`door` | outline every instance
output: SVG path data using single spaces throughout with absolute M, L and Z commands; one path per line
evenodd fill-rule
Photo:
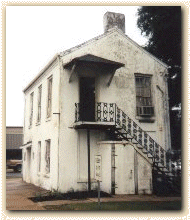
M 30 183 L 31 181 L 31 169 L 30 171 L 31 167 L 31 147 L 27 148 L 27 155 L 26 153 L 27 157 L 26 160 L 27 164 L 25 172 L 26 172 L 26 182 Z
M 117 155 L 115 158 L 115 183 L 116 185 L 115 194 L 135 194 L 135 190 L 134 165 L 134 150 L 133 146 L 129 145 L 117 144 L 115 146 L 115 154 Z
M 80 120 L 83 121 L 94 122 L 95 120 L 95 78 L 87 77 L 81 77 L 80 80 Z

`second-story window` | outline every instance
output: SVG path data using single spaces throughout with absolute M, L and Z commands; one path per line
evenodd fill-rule
M 47 118 L 51 117 L 52 107 L 52 82 L 53 80 L 52 75 L 49 79 L 48 77 L 48 93 L 47 108 Z
M 37 123 L 40 123 L 41 119 L 41 104 L 42 90 L 42 86 L 41 84 L 38 88 L 38 104 L 37 119 Z
M 154 110 L 152 102 L 151 87 L 151 76 L 143 75 L 136 74 L 135 76 L 136 92 L 136 108 L 137 116 L 153 116 L 154 114 Z
M 29 126 L 32 126 L 33 116 L 33 101 L 34 93 L 33 91 L 30 95 L 30 115 L 29 122 Z

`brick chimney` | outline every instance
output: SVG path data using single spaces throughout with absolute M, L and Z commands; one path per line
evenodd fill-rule
M 104 33 L 110 29 L 116 27 L 121 30 L 125 33 L 125 18 L 124 14 L 111 12 L 107 12 L 104 14 L 103 21 L 104 29 Z

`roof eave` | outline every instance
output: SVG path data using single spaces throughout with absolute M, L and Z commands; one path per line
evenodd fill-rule
M 58 52 L 48 63 L 39 73 L 25 88 L 23 90 L 24 93 L 39 79 L 37 78 L 41 78 L 40 77 L 49 67 L 57 58 L 60 54 Z

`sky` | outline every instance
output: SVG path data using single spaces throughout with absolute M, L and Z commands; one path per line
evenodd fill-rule
M 136 24 L 137 18 L 137 6 L 7 6 L 6 9 L 6 126 L 23 126 L 24 118 L 24 95 L 22 91 L 29 83 L 52 58 L 55 54 L 75 46 L 99 35 L 103 34 L 103 15 L 108 11 L 125 14 L 125 33 L 133 40 L 142 46 L 146 44 L 147 38 L 143 37 Z

